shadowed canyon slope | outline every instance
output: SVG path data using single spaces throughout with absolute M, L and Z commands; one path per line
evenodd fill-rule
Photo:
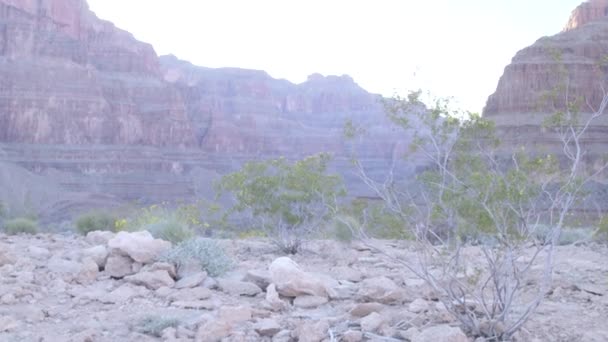
M 490 96 L 484 111 L 485 116 L 495 121 L 508 148 L 525 145 L 539 152 L 561 153 L 561 144 L 555 135 L 542 128 L 543 121 L 550 115 L 566 109 L 568 103 L 578 103 L 582 121 L 597 110 L 600 105 L 606 89 L 608 77 L 608 0 L 591 0 L 584 3 L 574 10 L 564 30 L 554 36 L 541 38 L 531 46 L 519 51 L 513 59 L 511 64 L 507 66 L 494 94 Z M 593 122 L 587 133 L 581 140 L 589 152 L 585 157 L 589 171 L 594 171 L 601 165 L 601 161 L 608 145 L 608 119 L 606 115 Z
M 213 177 L 234 169 L 246 160 L 284 155 L 293 158 L 324 151 L 332 152 L 336 157 L 335 169 L 350 176 L 349 154 L 355 148 L 373 170 L 384 168 L 403 143 L 384 116 L 380 96 L 368 93 L 347 76 L 330 76 L 312 75 L 306 82 L 296 85 L 284 80 L 273 79 L 263 71 L 226 68 L 212 69 L 197 67 L 171 56 L 158 58 L 151 45 L 137 41 L 132 35 L 95 16 L 84 0 L 0 0 L 0 161 L 13 164 L 2 181 L 23 184 L 23 198 L 36 198 L 45 193 L 39 184 L 52 184 L 56 203 L 29 203 L 34 207 L 63 213 L 75 206 L 85 207 L 88 202 L 98 205 L 100 201 L 139 200 L 150 202 L 184 199 L 210 195 L 209 185 Z M 348 117 L 367 127 L 370 139 L 351 144 L 343 142 L 343 127 Z M 11 203 L 11 195 L 3 192 L 0 199 Z M 37 182 L 26 181 L 26 177 L 39 177 Z

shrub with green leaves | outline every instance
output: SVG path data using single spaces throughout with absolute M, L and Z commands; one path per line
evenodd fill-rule
M 36 221 L 26 218 L 17 218 L 9 220 L 4 222 L 4 229 L 6 233 L 10 235 L 25 234 L 36 234 L 38 231 L 38 225 Z
M 180 320 L 171 317 L 157 316 L 147 316 L 140 320 L 135 328 L 139 332 L 148 335 L 157 337 L 161 337 L 163 330 L 171 327 L 176 328 L 181 324 Z
M 327 174 L 327 166 L 331 157 L 327 154 L 318 154 L 293 163 L 283 158 L 274 160 L 247 163 L 240 171 L 224 176 L 217 186 L 219 194 L 227 193 L 232 195 L 236 203 L 229 213 L 248 217 L 246 221 L 252 223 L 252 229 L 262 231 L 286 253 L 296 253 L 303 242 L 318 233 L 320 229 L 332 219 L 338 199 L 346 194 L 340 176 Z
M 210 239 L 201 238 L 197 238 L 182 242 L 175 246 L 170 250 L 161 255 L 160 261 L 171 263 L 175 265 L 178 269 L 195 263 L 199 265 L 203 271 L 214 277 L 222 275 L 232 268 L 233 264 L 232 260 L 216 242 Z
M 76 228 L 81 234 L 85 235 L 90 232 L 95 231 L 115 231 L 116 227 L 115 225 L 116 221 L 116 217 L 109 213 L 102 211 L 92 211 L 78 217 L 76 221 Z
M 191 239 L 195 237 L 195 233 L 193 229 L 186 225 L 177 221 L 172 220 L 168 220 L 147 225 L 144 229 L 149 232 L 156 238 L 171 242 L 175 244 Z

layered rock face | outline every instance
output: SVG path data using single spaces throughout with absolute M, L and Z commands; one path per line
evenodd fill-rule
M 116 28 L 110 23 L 97 19 L 83 0 L 46 0 L 40 1 L 0 0 L 0 20 L 3 24 L 0 33 L 0 141 L 41 144 L 142 144 L 160 146 L 182 144 L 191 146 L 195 142 L 186 116 L 184 102 L 177 91 L 161 80 L 157 57 L 151 46 L 137 41 L 129 33 Z
M 608 65 L 605 63 L 608 49 L 608 19 L 605 15 L 608 4 L 605 0 L 585 2 L 575 10 L 569 23 L 564 31 L 551 37 L 541 38 L 534 44 L 517 53 L 499 81 L 496 92 L 490 96 L 483 115 L 495 121 L 508 151 L 515 146 L 523 146 L 544 153 L 561 153 L 561 143 L 556 135 L 543 129 L 542 124 L 547 117 L 557 112 L 566 110 L 568 103 L 578 103 L 582 122 L 598 109 L 604 95 L 608 79 Z M 597 170 L 608 142 L 608 118 L 602 117 L 593 122 L 588 131 L 581 141 L 588 152 L 585 156 L 589 171 Z
M 49 184 L 54 190 L 46 203 L 36 203 L 36 209 L 62 220 L 70 210 L 81 210 L 88 202 L 95 206 L 113 201 L 134 200 L 153 202 L 190 199 L 211 195 L 210 184 L 213 178 L 236 168 L 248 160 L 284 156 L 296 158 L 319 152 L 332 152 L 336 157 L 334 169 L 349 177 L 346 182 L 356 188 L 348 157 L 355 149 L 372 172 L 381 172 L 390 164 L 394 154 L 403 150 L 408 140 L 385 119 L 380 96 L 368 93 L 347 76 L 329 76 L 313 75 L 301 85 L 274 79 L 264 72 L 240 69 L 213 69 L 198 67 L 170 56 L 159 59 L 151 45 L 137 41 L 131 34 L 97 18 L 89 9 L 85 0 L 0 0 L 0 161 L 16 166 L 4 169 L 11 172 L 0 179 L 0 187 L 9 181 L 23 186 L 19 201 L 41 193 L 40 184 Z M 343 138 L 343 127 L 348 118 L 367 128 L 369 138 L 346 144 Z M 10 194 L 0 193 L 0 201 L 9 202 L 15 199 Z M 37 182 L 28 182 L 30 176 L 36 176 Z

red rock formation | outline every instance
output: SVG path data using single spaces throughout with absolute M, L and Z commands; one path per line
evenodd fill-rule
M 587 1 L 578 6 L 573 12 L 564 30 L 565 31 L 573 30 L 590 22 L 596 21 L 599 19 L 605 18 L 608 14 L 608 0 L 587 0 Z
M 604 89 L 608 89 L 608 66 L 606 59 L 608 52 L 608 19 L 603 14 L 608 5 L 606 0 L 594 0 L 584 3 L 575 10 L 566 30 L 551 37 L 541 38 L 531 46 L 519 51 L 505 70 L 499 82 L 495 93 L 489 97 L 484 112 L 485 116 L 495 121 L 504 141 L 507 149 L 515 145 L 523 145 L 536 151 L 561 153 L 561 145 L 556 136 L 544 130 L 541 125 L 547 116 L 566 109 L 567 104 L 578 101 L 582 118 L 595 111 L 604 96 Z M 608 118 L 604 118 L 595 121 L 584 138 L 583 144 L 588 151 L 586 156 L 589 168 L 595 169 L 608 144 Z
M 158 59 L 151 45 L 136 41 L 129 33 L 116 28 L 113 24 L 98 19 L 83 0 L 0 0 L 0 20 L 3 24 L 0 34 L 0 141 L 9 142 L 56 144 L 141 144 L 161 146 L 172 145 L 193 145 L 195 141 L 185 111 L 185 104 L 179 92 L 161 79 Z

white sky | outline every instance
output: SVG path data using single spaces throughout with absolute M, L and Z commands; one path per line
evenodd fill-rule
M 388 96 L 408 90 L 421 88 L 438 96 L 453 96 L 463 108 L 480 112 L 488 96 L 494 91 L 502 71 L 517 51 L 529 45 L 542 36 L 558 33 L 566 23 L 571 11 L 583 0 L 212 0 L 88 0 L 90 7 L 100 18 L 112 21 L 118 26 L 131 32 L 140 40 L 152 43 L 159 55 L 171 53 L 195 64 L 210 67 L 236 67 L 265 70 L 274 78 L 284 78 L 296 83 L 303 82 L 309 74 L 317 72 L 324 74 L 347 74 L 368 91 Z

